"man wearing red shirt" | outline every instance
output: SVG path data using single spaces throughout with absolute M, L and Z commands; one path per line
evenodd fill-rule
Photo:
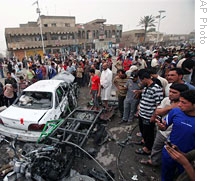
M 125 71 L 129 70 L 129 69 L 132 64 L 132 62 L 129 58 L 129 56 L 127 56 L 123 63 L 123 67 Z
M 99 76 L 95 74 L 95 69 L 90 69 L 91 85 L 90 93 L 92 96 L 93 101 L 94 105 L 93 109 L 96 110 L 100 109 L 99 108 L 99 100 L 101 87 L 100 86 L 100 78 Z
M 41 67 L 43 79 L 46 79 L 47 77 L 47 70 L 44 64 L 42 64 Z

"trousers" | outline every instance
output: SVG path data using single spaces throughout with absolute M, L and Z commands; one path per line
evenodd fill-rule
M 137 99 L 133 99 L 131 100 L 125 99 L 124 102 L 124 109 L 123 116 L 123 120 L 127 121 L 131 121 L 129 122 L 133 121 L 134 115 L 136 111 L 137 107 L 138 101 Z

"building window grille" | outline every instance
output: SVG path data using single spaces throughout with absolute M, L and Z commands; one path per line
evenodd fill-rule
M 65 23 L 65 27 L 70 27 L 70 23 Z
M 56 35 L 52 35 L 51 38 L 53 40 L 58 40 L 58 36 Z
M 67 36 L 66 35 L 62 35 L 61 38 L 61 40 L 67 40 Z

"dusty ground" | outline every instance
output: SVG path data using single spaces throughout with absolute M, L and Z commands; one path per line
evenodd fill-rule
M 144 181 L 156 180 L 160 180 L 160 167 L 153 168 L 150 166 L 146 166 L 139 163 L 139 160 L 143 158 L 147 158 L 147 156 L 137 155 L 134 150 L 140 146 L 132 144 L 130 141 L 140 139 L 135 136 L 138 131 L 138 121 L 136 120 L 130 125 L 123 124 L 125 125 L 117 124 L 120 120 L 116 112 L 113 116 L 109 121 L 103 121 L 102 119 L 102 124 L 106 126 L 106 129 L 109 134 L 109 139 L 103 144 L 99 146 L 99 145 L 94 144 L 93 139 L 90 137 L 87 142 L 85 148 L 86 152 L 87 151 L 93 150 L 94 159 L 97 160 L 98 164 L 92 159 L 85 155 L 81 158 L 76 158 L 73 166 L 71 167 L 80 173 L 80 174 L 87 175 L 88 171 L 94 169 L 101 173 L 105 173 L 101 170 L 111 170 L 114 176 L 114 180 L 119 181 L 123 180 L 124 181 L 139 180 Z M 12 152 L 8 152 L 8 144 L 1 142 L 0 145 L 0 167 L 4 164 L 8 163 L 10 159 L 8 155 Z M 89 100 L 89 88 L 81 88 L 80 92 L 79 101 L 79 106 L 85 109 Z M 18 143 L 18 147 L 21 147 L 23 143 Z

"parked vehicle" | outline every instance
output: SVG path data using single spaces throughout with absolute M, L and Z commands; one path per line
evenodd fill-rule
M 36 142 L 40 135 L 47 121 L 58 119 L 67 115 L 71 111 L 69 105 L 70 100 L 69 99 L 70 95 L 69 94 L 70 84 L 62 80 L 41 80 L 36 82 L 23 90 L 22 94 L 17 98 L 13 104 L 6 109 L 0 113 L 0 133 L 4 135 L 9 137 L 14 138 L 18 135 L 18 140 Z

